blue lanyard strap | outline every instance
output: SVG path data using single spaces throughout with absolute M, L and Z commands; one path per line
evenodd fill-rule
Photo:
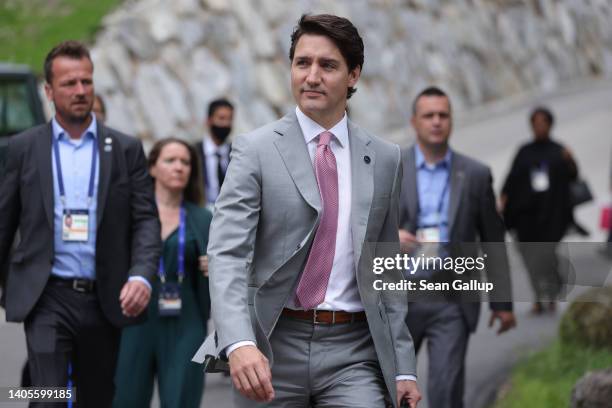
M 179 220 L 178 235 L 178 269 L 177 274 L 179 283 L 182 283 L 185 275 L 185 260 L 184 255 L 185 249 L 186 213 L 185 208 L 183 203 L 180 208 Z M 166 277 L 164 264 L 163 255 L 160 257 L 158 274 L 160 279 L 162 283 L 165 283 Z
M 70 360 L 68 363 L 67 375 L 68 373 L 68 381 L 67 386 L 68 390 L 73 388 L 72 369 L 72 363 Z M 68 408 L 72 408 L 73 404 L 74 396 L 72 396 L 68 402 L 67 405 Z
M 450 168 L 449 168 L 445 183 L 441 193 L 439 197 L 438 203 L 436 209 L 437 213 L 436 211 L 437 220 L 436 220 L 438 228 L 440 228 L 442 223 L 441 218 L 443 208 L 444 204 L 444 198 L 449 188 L 451 175 Z
M 63 176 L 61 164 L 61 160 L 59 150 L 59 144 L 58 139 L 52 136 L 53 140 L 53 147 L 56 165 L 57 175 L 60 195 L 60 199 L 65 207 L 66 205 L 66 196 L 64 184 L 63 180 Z M 91 205 L 91 201 L 94 195 L 95 175 L 97 159 L 97 144 L 95 138 L 91 141 L 93 142 L 92 153 L 90 176 L 88 192 L 88 206 Z
M 450 169 L 448 169 L 448 176 L 447 176 L 445 184 L 441 194 L 440 197 L 437 209 L 438 216 L 441 216 L 444 202 L 444 198 L 449 186 L 450 182 L 451 172 L 450 174 Z

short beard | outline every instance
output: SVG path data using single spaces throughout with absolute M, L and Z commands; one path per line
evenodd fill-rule
M 63 119 L 67 122 L 72 125 L 80 125 L 84 123 L 88 120 L 91 115 L 91 109 L 88 110 L 88 111 L 82 114 L 77 115 L 75 114 L 64 112 L 58 112 Z

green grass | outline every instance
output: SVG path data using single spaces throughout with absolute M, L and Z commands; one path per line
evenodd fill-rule
M 577 380 L 583 376 L 587 371 L 612 367 L 612 351 L 587 349 L 579 346 L 566 346 L 556 342 L 548 348 L 532 355 L 514 369 L 510 382 L 510 386 L 503 397 L 493 406 L 497 408 L 556 408 L 569 406 L 571 392 Z
M 88 42 L 92 40 L 96 31 L 99 27 L 103 16 L 119 4 L 122 0 L 0 0 L 0 61 L 27 64 L 37 73 L 42 73 L 42 65 L 47 52 L 55 45 L 63 40 L 72 39 Z

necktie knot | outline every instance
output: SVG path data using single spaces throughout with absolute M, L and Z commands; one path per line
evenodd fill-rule
M 333 134 L 331 132 L 327 131 L 323 132 L 319 135 L 319 137 L 318 146 L 329 146 L 331 139 L 333 136 Z

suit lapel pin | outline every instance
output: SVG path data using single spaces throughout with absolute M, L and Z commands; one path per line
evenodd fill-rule
M 364 162 L 367 164 L 369 164 L 371 161 L 370 157 L 367 155 L 365 156 L 364 157 Z
M 109 152 L 112 151 L 112 138 L 108 137 L 105 138 L 105 143 L 104 150 L 105 152 Z

